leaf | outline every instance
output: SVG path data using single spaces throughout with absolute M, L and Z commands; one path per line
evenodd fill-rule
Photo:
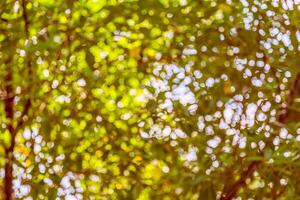
M 84 52 L 86 53 L 86 61 L 89 67 L 92 68 L 93 68 L 94 62 L 95 62 L 94 57 L 94 55 L 89 51 Z
M 268 159 L 272 158 L 273 150 L 271 149 L 266 149 L 264 152 L 265 161 L 266 160 L 270 160 Z

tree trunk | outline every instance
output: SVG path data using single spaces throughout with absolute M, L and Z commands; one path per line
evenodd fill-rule
M 5 154 L 5 173 L 4 186 L 4 190 L 5 200 L 12 200 L 13 198 L 13 171 L 12 166 L 13 168 L 13 156 L 12 152 L 8 151 L 6 151 Z
M 14 124 L 14 101 L 15 95 L 14 97 L 13 78 L 13 71 L 12 66 L 10 66 L 12 60 L 12 56 L 5 62 L 8 66 L 5 78 L 5 83 L 6 83 L 5 87 L 6 97 L 4 103 L 6 117 L 7 121 L 8 119 L 7 126 L 10 136 L 10 142 L 9 146 L 5 150 L 5 164 L 4 171 L 5 169 L 4 185 L 3 192 L 5 196 L 4 200 L 10 200 L 14 199 L 13 182 L 13 170 L 14 156 L 13 154 L 16 140 L 16 136 L 18 131 L 23 125 L 23 118 L 27 113 L 31 105 L 30 97 L 24 105 L 24 109 L 20 118 L 21 119 Z M 22 0 L 23 17 L 25 34 L 27 39 L 29 38 L 29 22 L 26 10 L 26 6 L 27 2 L 26 0 Z M 31 76 L 31 60 L 29 56 L 27 58 L 27 67 L 29 71 L 29 79 Z
M 16 131 L 13 124 L 14 118 L 14 90 L 12 85 L 13 75 L 12 68 L 9 66 L 7 70 L 7 73 L 5 77 L 5 81 L 6 85 L 5 87 L 6 97 L 4 101 L 5 112 L 7 121 L 7 128 L 10 135 L 10 142 L 9 146 L 5 149 L 5 169 L 4 186 L 4 190 L 5 200 L 12 200 L 13 198 L 13 189 L 12 185 L 13 179 L 12 169 L 13 161 L 13 152 L 15 144 L 15 141 Z M 5 62 L 10 64 L 10 61 Z

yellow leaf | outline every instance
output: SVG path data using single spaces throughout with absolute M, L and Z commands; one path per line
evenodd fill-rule
M 140 48 L 137 47 L 135 48 L 130 49 L 130 50 L 129 54 L 131 58 L 135 58 L 139 57 L 140 52 Z

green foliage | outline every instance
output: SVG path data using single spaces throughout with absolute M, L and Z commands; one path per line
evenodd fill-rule
M 13 162 L 14 189 L 15 199 L 161 199 L 165 200 L 178 199 L 220 199 L 222 194 L 226 195 L 233 191 L 234 184 L 241 180 L 236 196 L 246 199 L 296 199 L 300 196 L 299 149 L 300 134 L 299 111 L 300 81 L 299 52 L 300 46 L 299 15 L 300 5 L 298 1 L 221 1 L 207 0 L 203 1 L 189 0 L 112 0 L 5 0 L 0 2 L 0 163 L 3 170 L 8 163 Z M 253 162 L 260 163 L 249 176 L 245 172 Z M 2 175 L 1 188 L 7 188 L 6 176 Z M 13 158 L 8 154 L 11 148 L 13 153 Z

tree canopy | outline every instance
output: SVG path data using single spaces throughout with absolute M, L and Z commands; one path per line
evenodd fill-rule
M 19 199 L 31 200 L 40 199 L 94 199 L 181 200 L 278 199 L 298 199 L 300 195 L 300 58 L 300 0 L 242 0 L 238 1 L 228 0 L 53 0 L 1 0 L 0 5 L 0 177 L 0 195 L 4 200 Z

